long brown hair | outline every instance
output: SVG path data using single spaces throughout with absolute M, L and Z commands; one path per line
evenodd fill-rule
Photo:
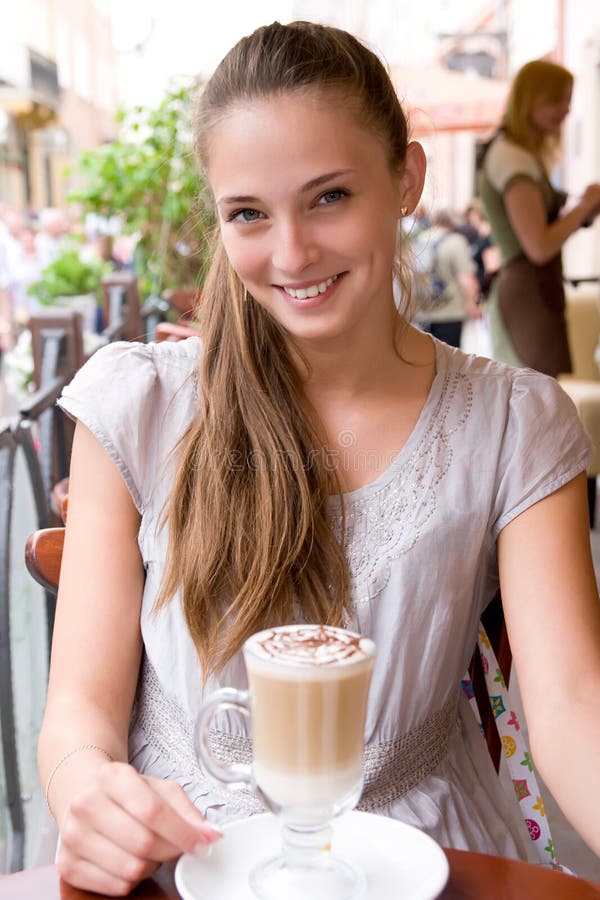
M 315 417 L 308 409 L 299 374 L 291 358 L 288 338 L 278 323 L 253 299 L 231 267 L 217 232 L 198 314 L 203 349 L 199 372 L 200 395 L 198 412 L 181 439 L 174 488 L 165 513 L 169 530 L 166 566 L 157 605 L 165 604 L 180 588 L 185 616 L 205 676 L 220 669 L 240 648 L 247 636 L 263 627 L 301 620 L 340 625 L 349 609 L 348 574 L 341 535 L 335 534 L 327 514 L 330 494 L 340 494 L 340 483 Z M 207 166 L 207 144 L 213 126 L 236 105 L 289 92 L 337 92 L 331 102 L 348 101 L 366 128 L 374 129 L 388 147 L 390 167 L 400 172 L 404 164 L 408 137 L 406 120 L 387 72 L 377 57 L 347 32 L 311 23 L 299 22 L 288 25 L 274 23 L 241 40 L 222 61 L 200 96 L 195 125 L 195 146 L 201 165 Z M 401 282 L 406 285 L 406 272 L 400 271 Z
M 560 136 L 542 134 L 533 124 L 531 118 L 532 107 L 537 100 L 559 101 L 573 85 L 573 76 L 570 71 L 559 65 L 547 60 L 540 59 L 527 62 L 516 74 L 511 85 L 502 122 L 502 126 L 509 139 L 533 153 L 547 170 L 555 161 L 560 149 Z

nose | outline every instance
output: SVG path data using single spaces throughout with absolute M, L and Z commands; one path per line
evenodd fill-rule
M 274 245 L 272 255 L 272 264 L 277 271 L 288 276 L 296 275 L 315 262 L 318 256 L 318 249 L 310 228 L 307 224 L 295 219 L 280 223 L 274 234 Z

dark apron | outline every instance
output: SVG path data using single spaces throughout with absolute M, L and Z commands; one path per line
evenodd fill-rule
M 553 259 L 542 265 L 536 265 L 523 255 L 509 261 L 501 267 L 497 288 L 498 304 L 509 337 L 516 353 L 524 365 L 554 377 L 572 371 L 565 314 L 565 296 L 563 282 L 562 260 L 560 252 Z M 556 189 L 545 175 L 542 190 L 547 213 L 547 223 L 551 224 L 557 219 L 567 195 Z
M 553 376 L 572 371 L 568 342 L 565 314 L 565 297 L 563 283 L 561 254 L 543 265 L 536 265 L 523 256 L 517 257 L 502 266 L 498 276 L 497 290 L 498 302 L 504 324 L 513 347 L 524 365 Z

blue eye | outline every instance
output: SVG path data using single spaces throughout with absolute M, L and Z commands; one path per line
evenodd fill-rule
M 263 215 L 260 211 L 250 208 L 245 208 L 247 209 L 237 210 L 228 217 L 229 222 L 237 221 L 240 222 L 248 223 L 256 221 L 263 217 Z
M 336 189 L 325 192 L 319 199 L 319 202 L 326 204 L 334 203 L 342 199 L 347 196 L 347 192 L 340 189 Z

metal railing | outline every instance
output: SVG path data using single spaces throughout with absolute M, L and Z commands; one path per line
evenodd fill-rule
M 51 506 L 51 495 L 54 484 L 68 473 L 72 428 L 55 403 L 65 385 L 70 381 L 83 357 L 82 349 L 73 345 L 81 331 L 75 327 L 72 315 L 66 314 L 63 321 L 59 316 L 37 322 L 38 360 L 38 390 L 25 401 L 16 415 L 2 422 L 0 433 L 0 724 L 7 814 L 10 825 L 10 840 L 6 863 L 10 872 L 23 868 L 25 844 L 24 798 L 22 794 L 15 717 L 15 703 L 13 645 L 11 638 L 11 573 L 13 519 L 17 503 L 15 470 L 18 453 L 22 454 L 35 511 L 34 528 L 47 528 L 56 521 Z M 49 653 L 55 615 L 55 595 L 44 590 L 46 629 Z
M 3 424 L 0 433 L 0 533 L 2 537 L 0 544 L 0 726 L 2 741 L 2 754 L 6 792 L 6 803 L 11 829 L 11 838 L 8 871 L 17 871 L 23 867 L 25 836 L 25 821 L 16 738 L 11 627 L 11 544 L 12 523 L 15 500 L 15 464 L 18 451 L 22 451 L 34 500 L 37 528 L 46 528 L 50 522 L 50 509 L 39 457 L 32 432 L 31 421 L 18 417 Z M 45 608 L 48 640 L 50 641 L 54 620 L 55 598 L 45 591 Z

